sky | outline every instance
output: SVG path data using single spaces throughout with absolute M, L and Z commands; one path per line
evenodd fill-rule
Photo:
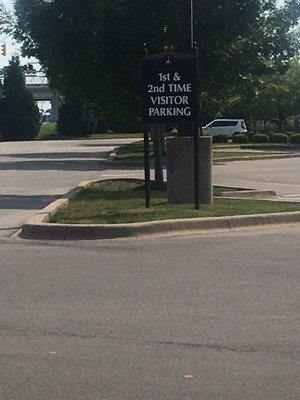
M 6 5 L 7 6 L 12 6 L 13 1 L 11 0 L 2 0 L 2 3 Z
M 5 37 L 2 34 L 0 37 L 0 45 L 4 43 L 8 44 L 7 45 L 7 55 L 8 56 L 4 57 L 0 54 L 0 67 L 2 67 L 8 64 L 9 58 L 10 60 L 13 55 L 19 55 L 20 53 L 20 46 L 14 42 L 11 38 Z M 13 8 L 13 0 L 0 0 L 4 5 L 6 8 L 11 9 Z M 23 58 L 22 59 L 21 57 L 21 62 L 25 64 L 30 60 Z

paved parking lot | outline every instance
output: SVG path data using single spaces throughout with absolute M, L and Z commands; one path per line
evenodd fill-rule
M 0 143 L 0 236 L 5 237 L 10 235 L 36 211 L 41 209 L 59 196 L 67 192 L 83 180 L 96 179 L 104 167 L 106 156 L 116 145 L 128 141 L 124 140 L 97 141 L 80 140 L 76 141 L 44 141 Z
M 244 161 L 225 163 L 220 163 L 214 167 L 214 183 L 217 185 L 221 185 L 239 187 L 246 187 L 261 190 L 274 190 L 281 197 L 288 200 L 292 199 L 300 201 L 300 157 L 294 158 L 264 160 Z

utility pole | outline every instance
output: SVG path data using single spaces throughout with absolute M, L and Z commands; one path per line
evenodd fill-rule
M 192 55 L 194 52 L 194 4 L 193 0 L 190 0 L 190 37 L 191 43 L 190 41 L 191 50 Z

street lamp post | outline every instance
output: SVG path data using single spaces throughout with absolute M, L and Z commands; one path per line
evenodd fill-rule
M 194 149 L 194 189 L 195 205 L 195 209 L 198 210 L 200 209 L 200 198 L 199 175 L 199 136 L 198 123 L 194 123 L 193 126 Z M 189 28 L 190 33 L 189 37 L 190 41 L 190 51 L 192 55 L 195 55 L 194 36 L 194 4 L 193 0 L 188 0 L 189 4 L 189 9 L 190 9 L 189 13 L 190 15 L 189 22 L 190 30 Z
M 191 49 L 191 53 L 195 52 L 194 51 L 194 5 L 193 0 L 190 0 L 190 31 Z
M 182 22 L 183 26 L 184 44 L 184 51 L 187 53 L 193 53 L 194 41 L 194 1 L 192 0 L 184 0 L 183 3 L 183 17 Z

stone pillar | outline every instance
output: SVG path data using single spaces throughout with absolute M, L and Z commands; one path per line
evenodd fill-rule
M 171 137 L 167 139 L 167 167 L 168 199 L 169 203 L 177 204 L 188 203 L 194 203 L 194 141 L 192 137 Z M 212 167 L 212 137 L 199 137 L 199 175 L 200 197 L 200 204 L 213 204 Z
M 51 117 L 50 115 L 51 122 L 56 122 L 58 121 L 58 117 L 59 109 L 61 105 L 60 95 L 58 91 L 55 89 L 52 90 L 52 94 L 51 107 L 52 105 L 51 112 Z

